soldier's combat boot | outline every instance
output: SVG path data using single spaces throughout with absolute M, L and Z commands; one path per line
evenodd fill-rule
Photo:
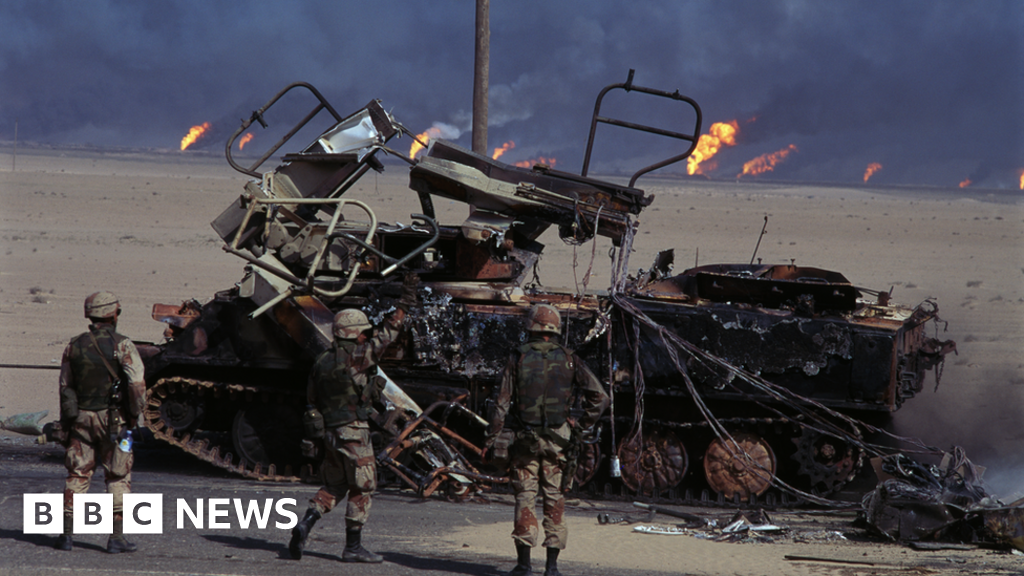
M 123 516 L 120 514 L 115 514 L 113 521 L 113 532 L 108 539 L 106 551 L 109 553 L 114 554 L 120 553 L 133 552 L 137 550 L 137 546 L 126 539 L 123 534 Z
M 531 547 L 525 544 L 516 541 L 517 559 L 517 565 L 508 574 L 508 576 L 528 576 L 532 574 L 531 555 Z
M 57 539 L 54 545 L 54 549 L 65 551 L 71 551 L 73 547 L 72 534 L 73 518 L 71 514 L 65 513 L 63 519 L 63 532 Z
M 322 516 L 320 512 L 314 508 L 308 508 L 303 519 L 292 529 L 292 537 L 289 544 L 289 551 L 292 558 L 297 560 L 301 559 L 306 540 L 314 525 Z
M 547 550 L 546 566 L 545 569 L 544 576 L 562 576 L 557 567 L 557 560 L 560 550 L 561 549 L 550 547 Z
M 343 552 L 342 561 L 347 562 L 378 563 L 383 562 L 383 557 L 367 550 L 361 546 L 361 528 L 346 528 L 346 546 Z

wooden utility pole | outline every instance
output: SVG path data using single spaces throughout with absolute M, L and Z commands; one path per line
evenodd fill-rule
M 16 119 L 15 125 L 14 138 L 14 142 L 12 158 L 12 172 L 14 172 L 16 168 L 17 138 L 18 140 L 18 123 Z
M 489 0 L 476 0 L 476 20 L 474 82 L 473 99 L 472 140 L 472 150 L 477 153 L 487 155 L 488 103 L 489 75 L 489 44 L 490 40 L 489 17 Z

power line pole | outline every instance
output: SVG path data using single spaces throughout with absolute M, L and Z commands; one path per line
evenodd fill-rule
M 12 158 L 12 172 L 14 172 L 16 167 L 17 140 L 18 138 L 18 122 L 16 119 L 15 123 L 14 140 L 14 144 Z
M 489 17 L 489 0 L 476 0 L 475 64 L 474 69 L 472 144 L 472 150 L 479 154 L 487 155 L 488 101 L 489 75 L 489 44 L 490 40 Z

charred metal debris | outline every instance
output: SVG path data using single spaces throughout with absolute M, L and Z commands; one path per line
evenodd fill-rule
M 865 495 L 862 502 L 863 513 L 858 522 L 875 534 L 895 541 L 910 542 L 947 542 L 995 545 L 1024 551 L 1024 498 L 1007 505 L 987 493 L 981 481 L 982 469 L 977 468 L 958 447 L 951 453 L 946 453 L 937 465 L 925 465 L 903 454 L 894 454 L 873 460 L 880 481 L 874 490 Z
M 699 105 L 687 96 L 633 85 L 631 72 L 627 82 L 606 87 L 598 97 L 580 175 L 541 165 L 521 169 L 436 139 L 415 159 L 388 146 L 392 138 L 413 135 L 375 100 L 343 117 L 310 84 L 291 84 L 243 123 L 225 145 L 229 164 L 252 179 L 212 224 L 228 252 L 246 261 L 242 279 L 204 304 L 156 305 L 152 316 L 168 325 L 165 343 L 139 345 L 146 362 L 149 393 L 145 424 L 155 436 L 219 466 L 258 480 L 296 480 L 316 475 L 318 459 L 300 454 L 301 423 L 307 374 L 314 356 L 331 344 L 331 317 L 342 308 L 359 307 L 377 321 L 394 306 L 401 289 L 400 270 L 418 273 L 420 304 L 410 311 L 410 328 L 379 366 L 392 382 L 375 419 L 379 462 L 392 478 L 426 496 L 439 491 L 457 500 L 503 483 L 503 473 L 480 462 L 486 407 L 509 350 L 523 340 L 527 310 L 534 303 L 554 304 L 564 315 L 564 341 L 580 353 L 615 398 L 600 441 L 586 445 L 575 481 L 583 494 L 622 494 L 744 502 L 789 499 L 826 504 L 863 470 L 865 458 L 891 452 L 878 444 L 886 418 L 923 388 L 924 378 L 956 345 L 938 340 L 938 306 L 930 300 L 912 308 L 894 303 L 888 293 L 858 288 L 838 272 L 790 264 L 711 264 L 673 273 L 673 251 L 663 251 L 649 269 L 630 276 L 629 260 L 641 213 L 654 199 L 635 185 L 641 175 L 686 158 L 696 146 L 703 122 Z M 550 291 L 535 281 L 543 231 L 554 225 L 563 241 L 579 245 L 610 237 L 613 272 L 606 291 Z M 678 154 L 635 172 L 626 186 L 587 176 L 597 126 L 605 123 L 680 141 Z M 346 195 L 368 170 L 383 171 L 382 153 L 410 164 L 410 189 L 419 196 L 421 211 L 406 225 L 379 222 L 372 205 Z M 235 140 L 292 89 L 310 94 L 316 104 L 298 125 L 250 165 L 242 167 L 232 154 Z M 680 130 L 641 125 L 601 115 L 602 100 L 608 95 L 669 99 L 691 123 Z M 264 170 L 264 163 L 313 119 L 327 114 L 330 126 L 301 150 L 285 153 L 279 166 Z M 461 224 L 438 224 L 432 202 L 435 197 L 465 202 L 472 209 Z

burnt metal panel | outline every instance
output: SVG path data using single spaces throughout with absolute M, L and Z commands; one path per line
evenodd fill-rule
M 525 182 L 568 198 L 599 197 L 609 199 L 608 208 L 625 211 L 637 215 L 653 200 L 653 196 L 648 196 L 641 190 L 539 166 L 531 169 L 522 168 L 504 163 L 476 153 L 445 140 L 437 140 L 432 143 L 429 153 L 430 157 L 454 162 L 475 168 L 490 178 L 515 184 Z
M 808 318 L 789 313 L 723 305 L 702 305 L 674 304 L 637 299 L 633 303 L 661 325 L 702 349 L 733 365 L 765 378 L 796 393 L 834 407 L 890 410 L 893 382 L 889 370 L 892 363 L 894 333 L 890 331 L 861 327 L 839 318 Z M 640 360 L 647 389 L 667 388 L 682 392 L 685 388 L 660 339 L 645 328 L 640 335 Z M 691 372 L 706 398 L 731 396 L 737 391 L 750 392 L 732 373 L 717 367 L 690 361 Z M 616 357 L 629 357 L 633 345 L 629 326 L 620 326 L 616 333 Z

